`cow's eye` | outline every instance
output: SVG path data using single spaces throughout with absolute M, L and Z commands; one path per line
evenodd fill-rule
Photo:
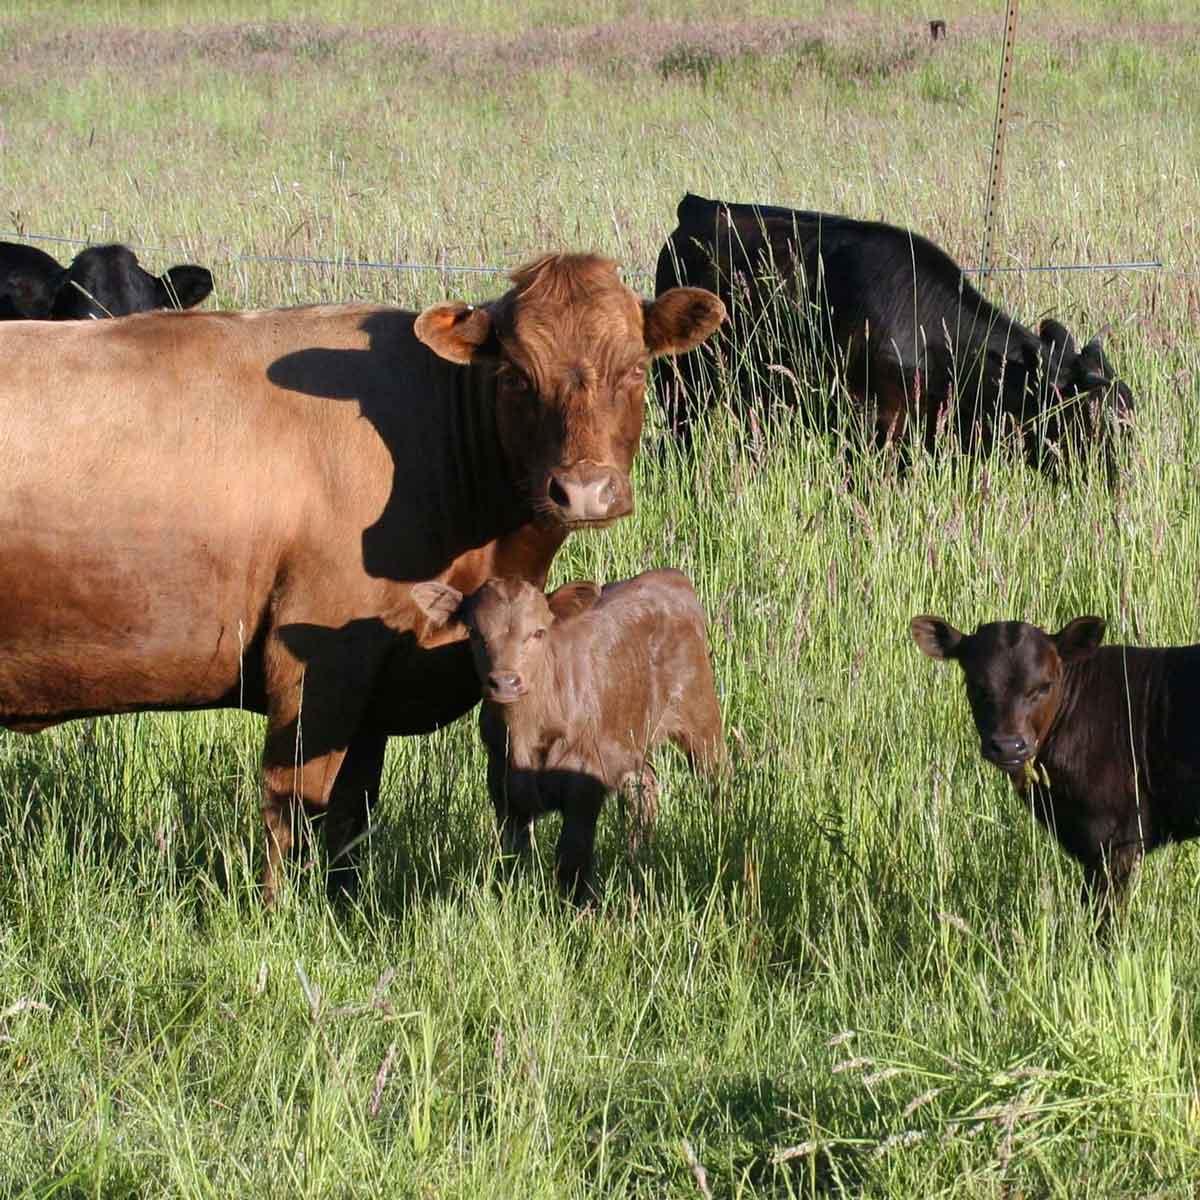
M 519 395 L 526 395 L 532 391 L 532 385 L 528 377 L 518 370 L 510 368 L 504 371 L 502 378 L 505 389 L 511 393 Z
M 533 640 L 540 640 L 545 637 L 546 632 L 545 628 L 537 628 L 530 633 L 529 638 Z
M 1033 701 L 1039 700 L 1043 698 L 1049 693 L 1051 686 L 1047 681 L 1032 688 L 1028 694 L 1028 698 Z

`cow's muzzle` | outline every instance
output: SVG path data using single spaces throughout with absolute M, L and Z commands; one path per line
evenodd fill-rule
M 564 525 L 572 528 L 592 526 L 601 527 L 632 513 L 634 508 L 631 485 L 627 476 L 615 468 L 589 462 L 580 462 L 571 466 L 551 471 L 548 476 L 546 496 L 548 507 Z

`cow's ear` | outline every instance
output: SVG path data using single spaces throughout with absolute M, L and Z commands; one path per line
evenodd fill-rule
M 556 620 L 563 620 L 583 612 L 592 607 L 600 597 L 600 588 L 596 583 L 589 581 L 577 581 L 563 585 L 547 596 L 547 602 Z
M 182 309 L 190 308 L 198 304 L 210 295 L 213 289 L 213 280 L 210 271 L 198 265 L 185 264 L 170 267 L 158 280 L 167 297 L 166 307 Z
M 964 635 L 948 623 L 940 618 L 931 616 L 917 616 L 910 621 L 910 634 L 923 653 L 932 658 L 940 660 L 957 658 Z
M 415 584 L 412 588 L 411 596 L 418 609 L 427 619 L 432 630 L 440 629 L 461 619 L 463 596 L 458 590 L 448 585 L 435 581 L 426 581 Z
M 1104 619 L 1092 616 L 1083 616 L 1075 619 L 1052 637 L 1060 658 L 1065 662 L 1075 662 L 1084 660 L 1093 654 L 1102 641 L 1106 627 Z
M 676 287 L 665 291 L 654 300 L 643 302 L 644 330 L 645 345 L 651 356 L 680 354 L 700 345 L 724 320 L 726 312 L 723 302 L 713 293 L 703 289 L 691 287 Z
M 1041 322 L 1039 329 L 1039 336 L 1042 342 L 1053 348 L 1053 352 L 1056 360 L 1064 358 L 1073 358 L 1076 353 L 1076 344 L 1072 334 L 1058 321 L 1048 318 Z
M 478 307 L 458 302 L 442 302 L 425 309 L 417 318 L 414 328 L 415 335 L 437 355 L 456 364 L 465 365 L 482 358 L 495 357 L 498 351 L 491 314 L 486 307 Z

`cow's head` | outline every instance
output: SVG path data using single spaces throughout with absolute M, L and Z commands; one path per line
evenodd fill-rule
M 444 583 L 432 581 L 414 585 L 412 598 L 434 629 L 462 623 L 469 632 L 474 663 L 485 698 L 499 704 L 510 704 L 527 694 L 545 659 L 547 634 L 555 623 L 591 608 L 600 594 L 597 586 L 589 581 L 566 584 L 547 596 L 526 581 L 511 577 L 490 579 L 468 598 Z
M 1051 405 L 1057 399 L 1064 403 L 1082 406 L 1084 425 L 1093 433 L 1102 431 L 1112 422 L 1103 420 L 1106 415 L 1120 424 L 1127 424 L 1133 417 L 1135 402 L 1130 388 L 1118 377 L 1103 351 L 1103 332 L 1078 349 L 1071 333 L 1059 322 L 1046 318 L 1039 327 L 1041 378 Z
M 187 264 L 172 267 L 161 276 L 153 276 L 142 268 L 132 250 L 122 244 L 87 248 L 76 256 L 59 281 L 50 315 L 51 319 L 79 319 L 126 316 L 134 313 L 166 308 L 187 309 L 201 302 L 211 293 L 213 286 L 211 273 L 203 267 Z
M 983 757 L 1019 780 L 1025 765 L 1035 757 L 1052 725 L 1061 700 L 1064 666 L 1088 658 L 1102 641 L 1106 624 L 1098 617 L 1079 617 L 1052 636 L 1031 623 L 999 622 L 981 625 L 974 634 L 965 635 L 940 618 L 918 615 L 910 624 L 911 634 L 922 651 L 931 658 L 957 661 L 962 669 Z
M 613 261 L 589 255 L 547 255 L 513 273 L 514 288 L 497 301 L 478 307 L 448 301 L 425 309 L 415 324 L 416 336 L 441 357 L 458 364 L 484 363 L 496 370 L 496 418 L 504 452 L 535 513 L 567 529 L 602 527 L 634 511 L 629 473 L 642 433 L 647 362 L 658 355 L 683 353 L 701 343 L 722 321 L 725 309 L 716 295 L 694 288 L 673 288 L 651 301 L 642 300 L 620 281 Z

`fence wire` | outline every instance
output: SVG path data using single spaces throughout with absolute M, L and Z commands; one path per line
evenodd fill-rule
M 230 262 L 288 264 L 315 267 L 401 272 L 429 272 L 447 275 L 507 275 L 512 268 L 499 266 L 380 261 L 312 256 L 243 253 L 226 255 Z M 959 267 L 962 273 L 968 275 L 1089 272 L 1151 271 L 1165 269 L 1162 260 L 1134 260 L 1102 263 L 993 266 L 985 267 Z M 0 229 L 0 237 L 86 247 L 101 244 L 95 240 Z M 174 254 L 179 252 L 165 247 L 139 243 L 124 243 L 132 249 L 144 252 Z M 646 270 L 626 268 L 622 272 L 629 278 L 652 280 L 655 273 Z

